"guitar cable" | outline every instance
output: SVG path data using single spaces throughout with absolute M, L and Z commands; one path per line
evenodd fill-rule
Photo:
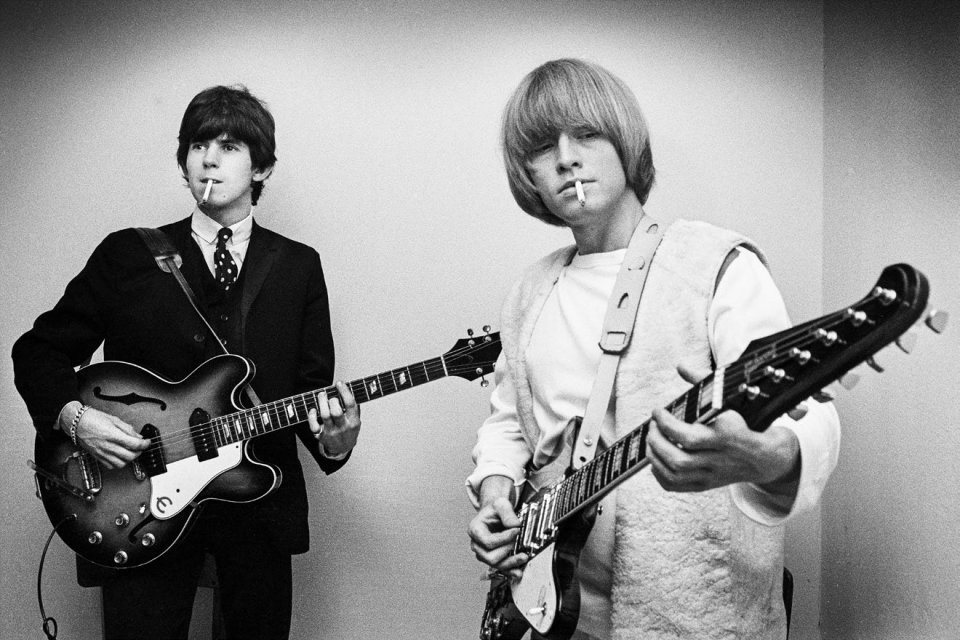
M 46 616 L 42 598 L 42 572 L 46 554 L 53 538 L 59 528 L 68 522 L 77 518 L 76 514 L 70 514 L 55 525 L 49 536 L 43 549 L 38 570 L 37 587 L 37 591 L 39 607 L 42 620 L 42 629 L 48 640 L 56 640 L 58 628 L 55 618 Z

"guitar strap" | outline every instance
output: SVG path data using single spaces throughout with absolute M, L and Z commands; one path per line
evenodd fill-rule
M 578 470 L 595 456 L 600 429 L 612 394 L 619 360 L 630 344 L 639 304 L 653 257 L 664 234 L 659 223 L 645 216 L 637 226 L 632 237 L 609 299 L 599 345 L 602 351 L 597 373 L 573 450 L 571 465 L 574 470 Z
M 182 264 L 182 258 L 165 233 L 157 228 L 141 228 L 136 229 L 156 260 L 157 264 L 162 271 L 172 274 L 184 292 L 192 307 L 204 324 L 222 351 L 226 354 L 230 353 L 226 348 L 214 329 L 200 309 L 195 294 L 179 268 Z M 248 384 L 244 386 L 244 391 L 254 407 L 262 404 L 252 387 Z

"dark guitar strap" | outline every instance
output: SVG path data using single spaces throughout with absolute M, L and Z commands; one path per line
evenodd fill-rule
M 657 222 L 645 215 L 635 229 L 609 299 L 599 345 L 602 351 L 597 373 L 573 450 L 571 463 L 575 471 L 594 458 L 600 430 L 612 393 L 620 357 L 630 344 L 639 304 L 653 257 L 665 232 Z
M 139 234 L 156 260 L 158 267 L 163 271 L 172 274 L 184 292 L 192 307 L 204 324 L 223 352 L 229 354 L 223 342 L 200 309 L 195 294 L 179 268 L 182 264 L 182 258 L 165 233 L 158 228 L 136 228 Z M 252 387 L 248 384 L 243 388 L 254 407 L 262 404 Z

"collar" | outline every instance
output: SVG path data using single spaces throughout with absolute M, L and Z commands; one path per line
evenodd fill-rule
M 575 269 L 592 269 L 596 267 L 615 265 L 619 266 L 622 263 L 627 252 L 627 248 L 623 248 L 605 252 L 585 254 L 576 253 L 571 260 L 568 267 Z
M 202 212 L 199 208 L 195 208 L 191 217 L 191 231 L 204 242 L 211 245 L 216 244 L 217 234 L 222 227 L 219 223 Z M 229 242 L 235 246 L 246 242 L 250 239 L 253 225 L 253 217 L 252 212 L 240 221 L 228 227 L 234 232 Z

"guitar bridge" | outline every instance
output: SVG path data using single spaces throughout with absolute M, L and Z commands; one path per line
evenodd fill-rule
M 35 473 L 34 477 L 36 490 L 38 498 L 43 499 L 43 488 L 40 482 L 41 476 L 47 483 L 47 487 L 57 488 L 69 494 L 90 502 L 94 501 L 94 495 L 81 489 L 58 477 L 54 474 L 36 465 L 32 460 L 27 460 L 28 465 Z
M 100 492 L 102 488 L 102 479 L 99 464 L 93 456 L 85 451 L 81 450 L 73 453 L 70 457 L 77 460 L 80 471 L 82 480 L 85 488 L 89 493 L 96 494 Z

